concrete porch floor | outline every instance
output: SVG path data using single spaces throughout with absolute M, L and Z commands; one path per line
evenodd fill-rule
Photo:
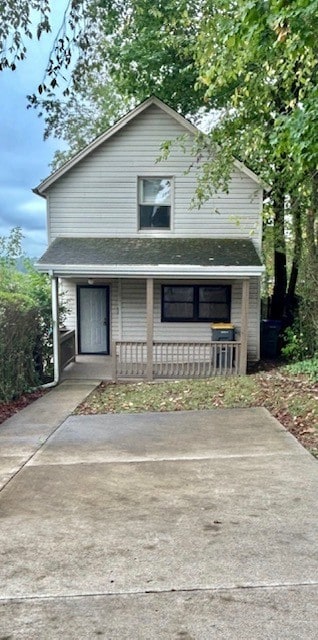
M 77 355 L 75 361 L 67 366 L 63 371 L 61 375 L 61 381 L 70 380 L 112 380 L 112 360 L 111 356 L 100 355 Z

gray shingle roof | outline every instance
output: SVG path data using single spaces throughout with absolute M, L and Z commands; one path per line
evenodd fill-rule
M 251 240 L 180 238 L 56 238 L 38 262 L 42 265 L 161 265 L 232 266 L 258 266 L 262 263 Z

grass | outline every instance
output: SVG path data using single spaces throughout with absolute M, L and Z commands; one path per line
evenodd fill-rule
M 313 358 L 305 360 L 288 365 L 285 367 L 286 371 L 292 374 L 303 374 L 308 377 L 309 380 L 313 382 L 318 382 L 318 356 Z
M 233 408 L 259 406 L 265 407 L 314 455 L 318 458 L 318 360 L 316 364 L 304 365 L 302 364 L 271 368 L 266 371 L 260 371 L 246 376 L 220 377 L 203 380 L 189 380 L 148 383 L 143 382 L 124 384 L 102 383 L 74 412 L 80 414 L 161 412 L 166 411 L 182 411 L 219 408 Z

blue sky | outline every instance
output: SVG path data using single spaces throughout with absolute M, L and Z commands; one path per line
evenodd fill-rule
M 51 172 L 49 165 L 54 155 L 54 151 L 62 146 L 58 140 L 43 141 L 44 121 L 38 118 L 36 111 L 27 108 L 26 95 L 34 92 L 41 81 L 52 42 L 53 36 L 44 34 L 40 41 L 34 40 L 28 46 L 27 60 L 20 63 L 16 71 L 5 70 L 0 73 L 0 236 L 7 235 L 12 227 L 21 226 L 24 236 L 24 249 L 30 257 L 39 257 L 46 249 L 46 213 L 45 200 L 32 193 L 32 189 Z M 57 24 L 59 15 L 53 15 L 53 24 Z M 63 7 L 65 3 L 60 0 L 59 5 Z M 59 9 L 58 14 L 63 12 Z

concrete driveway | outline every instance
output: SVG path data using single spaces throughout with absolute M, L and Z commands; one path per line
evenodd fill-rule
M 34 639 L 45 640 L 104 638 L 108 640 L 201 640 L 316 639 L 318 626 L 318 522 L 317 518 L 318 464 L 264 409 L 254 409 L 129 415 L 71 416 L 56 430 L 5 487 L 0 494 L 1 534 L 0 640 Z

